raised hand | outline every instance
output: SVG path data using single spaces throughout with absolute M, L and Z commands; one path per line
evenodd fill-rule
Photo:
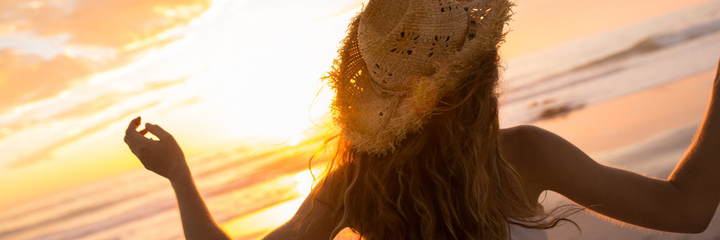
M 177 176 L 188 172 L 188 168 L 184 154 L 173 136 L 157 125 L 146 123 L 145 130 L 137 131 L 142 118 L 138 117 L 131 121 L 126 131 L 124 140 L 134 155 L 136 155 L 145 168 L 172 181 Z M 157 137 L 160 141 L 151 140 L 144 136 L 148 131 Z

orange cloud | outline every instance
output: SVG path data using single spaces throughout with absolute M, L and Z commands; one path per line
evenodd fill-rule
M 160 33 L 176 26 L 185 24 L 205 11 L 210 6 L 210 0 L 114 0 L 92 1 L 85 0 L 69 1 L 46 0 L 42 1 L 9 0 L 0 2 L 0 8 L 4 12 L 0 16 L 0 35 L 23 31 L 30 31 L 42 37 L 51 37 L 60 34 L 70 34 L 69 44 L 77 44 L 84 46 L 110 47 L 120 50 L 119 54 L 112 59 L 107 59 L 101 62 L 88 59 L 76 58 L 66 54 L 60 54 L 49 60 L 44 60 L 36 56 L 20 54 L 10 49 L 0 49 L 0 113 L 18 105 L 54 96 L 73 86 L 94 73 L 121 66 L 131 60 L 131 56 L 149 47 L 166 44 L 177 39 L 157 39 L 141 48 L 126 52 L 121 50 L 126 45 L 149 39 Z
M 138 0 L 68 1 L 59 4 L 55 1 L 41 1 L 33 6 L 24 0 L 15 0 L 0 3 L 0 8 L 9 13 L 5 19 L 0 19 L 0 26 L 5 26 L 12 29 L 33 31 L 42 36 L 48 36 L 69 33 L 73 36 L 69 43 L 120 48 L 131 43 L 152 37 L 159 33 L 176 26 L 188 23 L 191 19 L 198 16 L 210 6 L 210 0 Z
M 59 55 L 48 61 L 46 61 L 37 56 L 17 54 L 14 50 L 4 49 L 0 51 L 0 75 L 0 112 L 4 111 L 13 106 L 20 104 L 38 100 L 44 98 L 57 95 L 64 90 L 76 84 L 92 71 L 83 60 L 71 58 L 66 55 Z

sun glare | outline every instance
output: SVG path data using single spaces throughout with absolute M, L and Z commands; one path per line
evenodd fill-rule
M 300 143 L 301 143 L 304 138 L 305 137 L 301 134 L 299 135 L 297 135 L 289 140 L 287 143 L 288 145 L 292 146 L 296 146 Z
M 310 170 L 306 170 L 296 174 L 287 176 L 277 182 L 284 182 L 288 180 L 295 182 L 295 189 L 299 195 L 295 198 L 261 210 L 230 221 L 222 226 L 226 230 L 234 236 L 242 236 L 267 233 L 292 217 L 292 216 L 301 205 L 310 192 L 314 182 Z
M 295 175 L 293 177 L 296 183 L 295 189 L 301 194 L 304 196 L 308 195 L 311 191 L 311 188 L 314 187 L 314 183 L 312 174 L 311 174 L 310 170 L 306 170 Z

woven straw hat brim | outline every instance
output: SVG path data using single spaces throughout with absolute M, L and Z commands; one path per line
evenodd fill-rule
M 385 154 L 393 151 L 399 142 L 406 138 L 408 133 L 419 131 L 435 111 L 438 102 L 456 86 L 458 82 L 466 78 L 471 69 L 475 68 L 482 62 L 474 61 L 489 52 L 496 52 L 505 35 L 504 27 L 510 18 L 512 3 L 506 0 L 464 1 L 460 3 L 458 8 L 465 16 L 465 22 L 460 22 L 465 29 L 457 47 L 446 52 L 436 53 L 443 56 L 434 58 L 429 70 L 423 70 L 418 73 L 410 71 L 408 77 L 403 78 L 401 83 L 387 84 L 378 81 L 375 63 L 368 63 L 368 59 L 383 62 L 382 56 L 363 56 L 359 41 L 359 25 L 366 12 L 376 0 L 372 0 L 351 22 L 346 36 L 339 51 L 339 56 L 327 77 L 336 94 L 333 104 L 334 119 L 341 128 L 345 138 L 349 139 L 356 150 L 378 155 Z M 444 41 L 434 35 L 416 37 Z M 409 0 L 413 1 L 428 1 L 426 0 Z

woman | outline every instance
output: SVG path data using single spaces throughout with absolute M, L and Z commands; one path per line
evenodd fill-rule
M 533 126 L 519 126 L 506 129 L 499 129 L 496 87 L 500 76 L 498 50 L 504 34 L 503 28 L 510 16 L 511 3 L 506 0 L 467 1 L 443 0 L 372 0 L 352 21 L 337 60 L 326 78 L 336 91 L 333 107 L 334 117 L 342 132 L 334 140 L 337 144 L 336 153 L 330 161 L 330 170 L 301 206 L 293 218 L 268 235 L 265 239 L 332 239 L 342 228 L 349 227 L 366 239 L 470 239 L 547 238 L 543 231 L 527 230 L 550 228 L 576 209 L 562 208 L 546 212 L 538 204 L 538 197 L 543 190 L 553 190 L 583 206 L 611 218 L 638 226 L 670 232 L 699 233 L 706 229 L 720 201 L 720 161 L 715 157 L 720 155 L 720 100 L 715 97 L 720 88 L 717 78 L 706 117 L 688 153 L 667 180 L 650 178 L 597 163 L 576 147 L 555 134 Z M 146 168 L 170 180 L 177 196 L 185 235 L 189 239 L 225 239 L 229 237 L 214 222 L 196 188 L 182 151 L 171 135 L 157 125 L 147 124 L 145 130 L 137 131 L 140 121 L 139 117 L 131 122 L 124 140 Z M 158 142 L 143 137 L 148 131 L 157 136 Z

